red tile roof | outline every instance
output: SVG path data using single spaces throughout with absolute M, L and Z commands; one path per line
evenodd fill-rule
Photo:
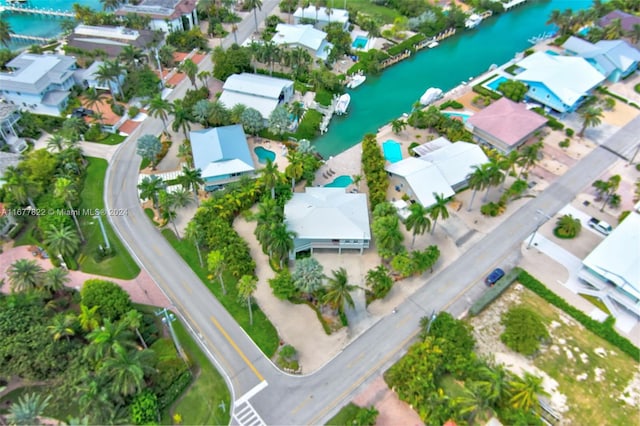
M 499 139 L 509 146 L 512 146 L 545 124 L 547 120 L 543 117 L 536 113 L 528 110 L 524 104 L 516 103 L 506 98 L 501 99 L 475 114 L 468 119 L 468 123 L 481 130 Z

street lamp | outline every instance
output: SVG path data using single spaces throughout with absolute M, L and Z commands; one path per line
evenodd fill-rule
M 156 316 L 162 316 L 162 321 L 168 328 L 173 341 L 176 348 L 182 359 L 186 362 L 186 357 L 182 347 L 180 343 L 175 334 L 172 324 L 176 319 L 175 315 L 167 310 L 167 308 L 163 309 L 156 312 Z
M 101 231 L 105 242 L 107 252 L 108 251 L 110 251 L 110 244 L 108 238 L 106 234 L 105 228 L 102 219 L 103 218 L 99 215 L 95 215 L 93 218 L 98 220 Z
M 526 249 L 529 249 L 531 246 L 534 238 L 537 232 L 540 227 L 544 222 L 545 221 L 538 221 L 529 241 L 527 246 Z M 536 211 L 536 217 L 538 213 L 544 216 L 547 220 L 552 218 L 548 215 L 538 208 Z

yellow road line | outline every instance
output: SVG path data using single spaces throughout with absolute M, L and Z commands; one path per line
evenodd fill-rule
M 313 399 L 311 398 L 313 397 L 309 396 L 299 404 L 292 410 L 291 409 L 291 414 L 295 414 L 296 413 Z
M 357 363 L 364 357 L 365 353 L 364 352 L 362 353 L 347 365 L 347 368 L 351 368 Z
M 264 378 L 237 345 L 219 323 L 213 315 L 210 318 L 214 324 L 236 351 L 242 359 L 247 365 L 254 373 L 261 382 Z

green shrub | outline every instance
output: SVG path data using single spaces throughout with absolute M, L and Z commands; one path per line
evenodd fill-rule
M 328 106 L 332 103 L 333 95 L 329 92 L 325 90 L 318 90 L 316 93 L 315 97 L 315 101 L 319 104 L 323 106 Z
M 518 269 L 514 269 L 508 273 L 491 287 L 485 291 L 479 299 L 470 307 L 469 312 L 470 315 L 475 316 L 482 312 L 486 307 L 500 296 L 515 280 L 519 278 L 520 270 Z
M 103 138 L 104 136 L 100 126 L 98 123 L 92 125 L 84 135 L 84 139 L 87 141 L 93 142 L 97 142 Z
M 501 94 L 488 89 L 485 87 L 481 85 L 484 83 L 479 83 L 475 85 L 474 85 L 472 89 L 473 91 L 474 92 L 484 96 L 487 96 L 495 100 L 502 98 Z
M 134 118 L 135 117 L 139 114 L 140 110 L 137 106 L 132 106 L 128 109 L 127 113 L 130 118 Z
M 179 376 L 171 385 L 165 392 L 165 393 L 158 398 L 158 406 L 161 410 L 172 404 L 183 392 L 186 388 L 191 382 L 193 377 L 190 370 L 187 370 Z
M 565 132 L 566 136 L 571 137 L 574 135 L 574 130 L 572 128 L 568 128 L 568 126 L 565 130 Z
M 635 167 L 636 171 L 639 171 L 640 173 L 640 163 L 636 164 Z
M 482 214 L 486 216 L 495 217 L 503 214 L 506 209 L 505 203 L 501 199 L 501 201 L 497 203 L 493 202 L 490 202 L 481 206 L 480 210 Z
M 570 145 L 570 139 L 567 138 L 557 144 L 560 146 L 558 147 L 564 148 L 568 148 Z
M 416 156 L 416 155 L 413 151 L 413 149 L 421 145 L 417 142 L 413 142 L 409 145 L 408 150 L 408 154 L 411 156 Z
M 142 425 L 155 424 L 157 421 L 158 405 L 157 396 L 147 390 L 137 395 L 130 406 L 131 416 L 131 420 L 138 425 Z
M 125 111 L 124 107 L 120 104 L 116 103 L 112 103 L 111 105 L 111 109 L 114 114 L 121 117 L 122 116 L 123 116 Z
M 501 322 L 506 327 L 500 338 L 503 343 L 513 350 L 528 356 L 534 354 L 539 349 L 539 345 L 542 340 L 547 339 L 549 335 L 545 325 L 539 315 L 535 312 L 529 309 L 519 306 L 511 308 L 508 312 L 503 315 Z
M 639 84 L 637 84 L 634 86 L 634 90 L 638 93 L 640 93 L 640 82 Z
M 535 51 L 536 50 L 529 48 L 531 49 L 527 49 L 523 52 L 523 56 L 526 57 L 534 53 Z
M 89 308 L 97 306 L 100 317 L 109 319 L 116 321 L 127 312 L 133 308 L 129 294 L 118 285 L 110 281 L 95 279 L 88 279 L 84 284 L 81 291 L 82 303 Z
M 562 298 L 551 291 L 539 281 L 524 270 L 520 270 L 518 278 L 520 283 L 550 303 L 562 310 L 580 323 L 587 329 L 620 349 L 620 350 L 629 355 L 635 360 L 640 359 L 640 349 L 627 339 L 618 334 L 613 327 L 615 321 L 611 316 L 603 323 L 596 321 L 583 312 L 567 302 Z
M 415 45 L 421 41 L 426 39 L 426 36 L 422 33 L 417 33 L 417 34 L 391 47 L 386 51 L 390 56 L 394 56 L 402 53 L 407 50 L 412 51 L 410 52 L 415 52 Z
M 443 110 L 447 108 L 458 109 L 462 109 L 464 108 L 463 104 L 460 103 L 454 100 L 448 100 L 440 105 L 438 109 Z

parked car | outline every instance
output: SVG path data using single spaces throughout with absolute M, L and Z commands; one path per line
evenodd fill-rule
M 505 275 L 505 272 L 500 268 L 495 268 L 485 279 L 485 283 L 489 286 L 493 286 L 498 281 Z
M 94 115 L 94 111 L 90 109 L 82 107 L 79 108 L 75 108 L 72 113 L 71 116 L 81 118 L 87 116 L 92 116 Z
M 588 223 L 588 226 L 592 228 L 606 236 L 610 234 L 612 230 L 612 226 L 610 225 L 606 222 L 599 220 L 596 218 L 591 218 Z

